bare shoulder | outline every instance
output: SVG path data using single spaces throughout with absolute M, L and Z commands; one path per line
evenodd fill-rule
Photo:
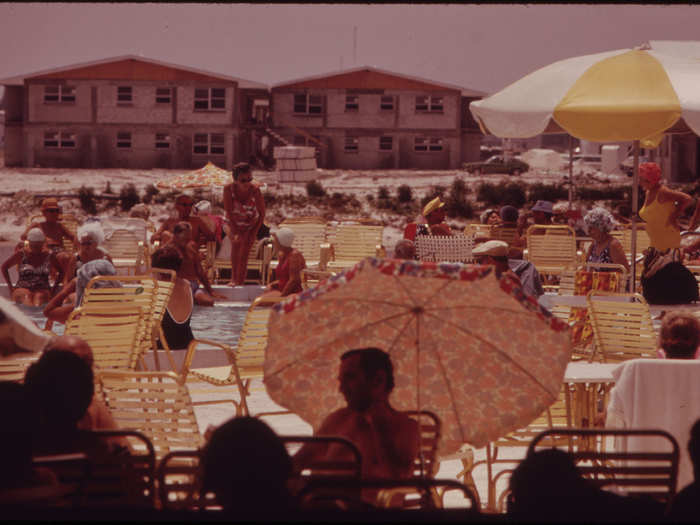
M 319 428 L 319 433 L 327 433 L 334 430 L 336 427 L 344 422 L 352 415 L 352 411 L 348 407 L 344 407 L 332 412 L 328 415 L 326 417 Z

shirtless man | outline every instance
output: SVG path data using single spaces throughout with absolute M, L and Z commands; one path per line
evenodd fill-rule
M 31 224 L 20 237 L 22 241 L 26 240 L 28 232 L 34 228 L 38 228 L 43 232 L 46 237 L 46 244 L 49 250 L 55 254 L 57 263 L 63 270 L 65 274 L 72 255 L 63 249 L 62 242 L 64 237 L 72 241 L 74 247 L 78 247 L 78 239 L 64 225 L 59 222 L 59 218 L 60 210 L 57 199 L 52 197 L 43 199 L 41 206 L 41 211 L 45 220 L 42 222 L 36 221 Z M 19 243 L 16 249 L 22 248 L 23 243 Z
M 347 403 L 347 407 L 339 409 L 327 416 L 315 436 L 342 436 L 357 445 L 362 457 L 362 478 L 406 479 L 412 475 L 414 461 L 419 452 L 419 434 L 418 423 L 406 415 L 393 409 L 389 403 L 389 396 L 394 386 L 393 367 L 388 354 L 376 348 L 364 348 L 349 351 L 342 355 L 339 376 L 340 390 Z M 299 471 L 312 460 L 321 458 L 342 460 L 346 459 L 334 445 L 326 446 L 304 445 L 293 458 L 295 469 Z
M 197 244 L 202 236 L 206 240 L 215 241 L 215 234 L 201 218 L 195 215 L 191 215 L 192 209 L 195 201 L 188 194 L 180 194 L 176 199 L 175 204 L 177 216 L 170 216 L 151 237 L 151 243 L 155 243 L 155 241 L 161 241 L 163 245 L 171 241 L 173 236 L 175 226 L 181 222 L 186 222 L 190 224 L 192 240 Z
M 189 281 L 192 288 L 192 295 L 196 304 L 204 306 L 212 306 L 216 298 L 221 299 L 226 299 L 226 296 L 214 292 L 202 267 L 200 257 L 195 243 L 192 238 L 192 227 L 190 222 L 183 221 L 174 225 L 172 239 L 169 244 L 173 245 L 180 253 L 183 259 L 182 264 L 178 272 L 178 276 Z M 204 289 L 200 289 L 200 282 Z

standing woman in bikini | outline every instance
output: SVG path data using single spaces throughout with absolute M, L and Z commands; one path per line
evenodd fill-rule
M 233 183 L 225 186 L 223 192 L 224 206 L 231 231 L 231 261 L 232 267 L 231 286 L 242 285 L 246 277 L 248 255 L 251 248 L 256 239 L 257 233 L 264 220 L 265 212 L 265 205 L 260 189 L 252 184 L 252 172 L 250 166 L 246 163 L 238 163 L 233 170 Z

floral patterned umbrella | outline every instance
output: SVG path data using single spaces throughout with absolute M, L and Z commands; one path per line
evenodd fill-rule
M 317 429 L 326 414 L 345 405 L 336 380 L 341 354 L 349 349 L 376 346 L 390 353 L 395 372 L 395 388 L 389 401 L 399 410 L 431 410 L 439 416 L 443 423 L 442 454 L 454 452 L 465 442 L 477 447 L 528 424 L 557 399 L 571 351 L 568 327 L 540 307 L 534 298 L 525 293 L 511 276 L 496 277 L 491 267 L 484 266 L 368 258 L 352 268 L 276 305 L 270 317 L 264 371 L 266 391 L 275 402 L 293 411 Z
M 157 188 L 168 190 L 179 190 L 199 188 L 222 187 L 232 181 L 231 171 L 220 168 L 211 162 L 207 162 L 205 166 L 191 172 L 161 180 L 156 183 Z

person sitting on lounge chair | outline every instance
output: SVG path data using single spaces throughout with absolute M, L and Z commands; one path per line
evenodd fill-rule
M 419 434 L 418 423 L 406 415 L 394 409 L 389 402 L 389 396 L 394 386 L 393 367 L 388 353 L 376 348 L 362 348 L 348 351 L 341 356 L 339 376 L 340 390 L 348 405 L 333 412 L 325 418 L 315 435 L 344 437 L 356 445 L 362 457 L 362 477 L 367 478 L 404 479 L 411 476 L 414 463 L 419 451 Z M 298 472 L 310 462 L 321 458 L 342 460 L 332 446 L 311 447 L 305 444 L 293 457 L 295 468 Z
M 422 215 L 428 224 L 414 223 L 409 223 L 404 230 L 404 238 L 415 242 L 416 235 L 434 235 L 447 236 L 452 235 L 450 227 L 444 222 L 445 216 L 444 207 L 445 203 L 441 201 L 440 197 L 436 197 L 425 205 L 422 211 Z

